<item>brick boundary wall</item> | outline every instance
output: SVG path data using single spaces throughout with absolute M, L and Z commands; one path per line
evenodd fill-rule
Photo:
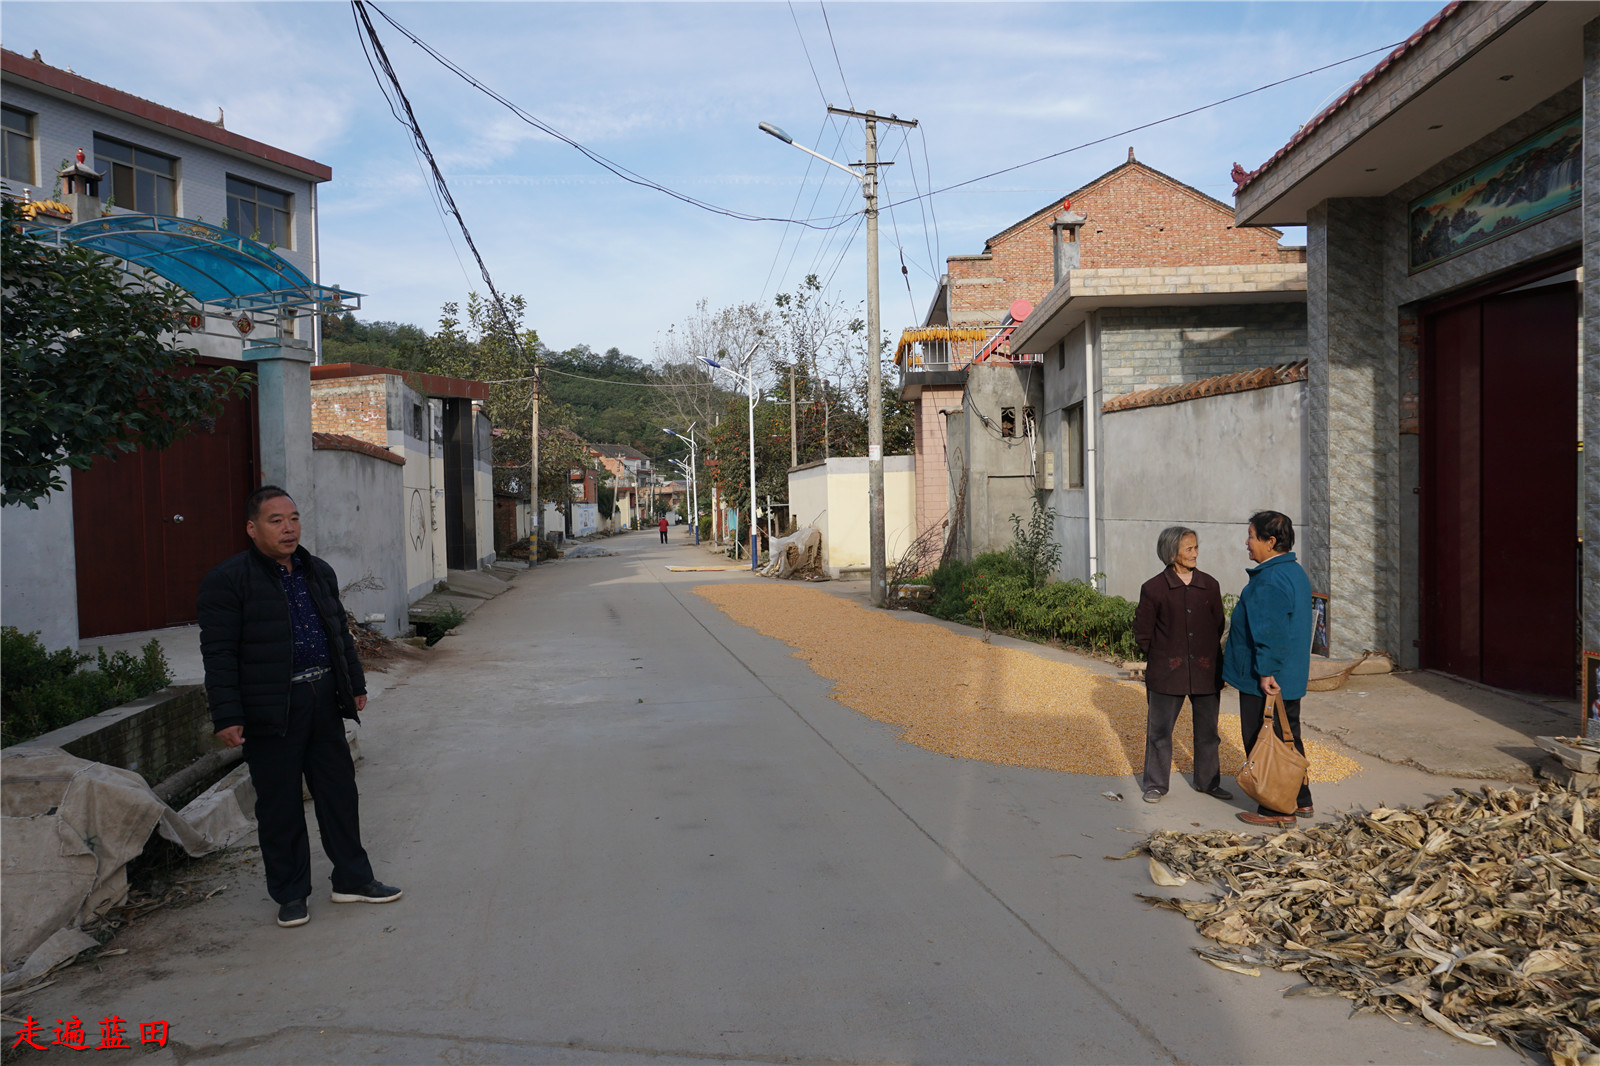
M 387 411 L 387 374 L 311 381 L 312 427 L 315 433 L 342 435 L 363 441 L 385 451 L 388 442 Z

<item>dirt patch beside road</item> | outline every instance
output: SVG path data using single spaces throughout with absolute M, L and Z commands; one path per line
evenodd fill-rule
M 902 728 L 901 739 L 928 750 L 957 757 L 1086 775 L 1128 776 L 1142 767 L 1146 713 L 1143 686 L 1108 678 L 1077 666 L 985 643 L 980 639 L 862 607 L 816 589 L 781 584 L 698 585 L 693 591 L 741 624 L 786 643 L 821 676 L 835 682 L 833 698 L 867 716 Z M 1361 765 L 1326 744 L 1307 742 L 1311 782 L 1339 781 L 1361 770 Z M 1220 724 L 1222 773 L 1235 774 L 1245 758 L 1236 715 L 1223 714 Z M 1191 729 L 1187 707 L 1173 735 L 1176 770 L 1192 771 Z

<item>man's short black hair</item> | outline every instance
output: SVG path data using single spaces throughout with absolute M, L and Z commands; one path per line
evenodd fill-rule
M 264 485 L 248 497 L 246 503 L 246 520 L 252 522 L 257 519 L 262 504 L 268 500 L 280 497 L 292 498 L 286 490 L 276 485 Z
M 1253 515 L 1249 521 L 1249 525 L 1255 532 L 1257 539 L 1262 541 L 1273 540 L 1275 550 L 1279 552 L 1293 551 L 1295 536 L 1292 520 L 1282 513 L 1274 511 L 1262 511 Z

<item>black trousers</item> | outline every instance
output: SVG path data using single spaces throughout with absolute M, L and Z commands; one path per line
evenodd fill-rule
M 660 536 L 660 541 L 663 545 L 668 543 L 668 530 L 663 528 L 659 530 Z
M 1147 733 L 1141 789 L 1168 792 L 1170 778 L 1173 730 L 1186 698 L 1190 701 L 1193 727 L 1194 789 L 1205 792 L 1220 786 L 1218 719 L 1220 694 L 1174 695 L 1152 691 L 1147 688 Z
M 243 749 L 256 793 L 258 836 L 270 896 L 280 904 L 311 895 L 310 849 L 302 795 L 302 777 L 311 793 L 323 849 L 333 863 L 332 882 L 335 891 L 354 891 L 368 884 L 375 877 L 360 838 L 357 790 L 352 759 L 335 696 L 335 683 L 331 674 L 315 681 L 292 684 L 286 733 L 282 736 L 248 736 Z
M 1267 701 L 1264 695 L 1241 692 L 1239 697 L 1241 734 L 1245 753 L 1251 752 L 1263 726 Z M 1292 733 L 1294 746 L 1301 754 L 1306 754 L 1301 734 L 1300 711 L 1301 699 L 1289 700 L 1285 699 L 1283 703 Z M 1313 803 L 1308 781 L 1302 783 L 1297 800 L 1298 807 L 1311 807 Z M 1258 813 L 1286 815 L 1293 812 L 1277 812 L 1258 805 Z

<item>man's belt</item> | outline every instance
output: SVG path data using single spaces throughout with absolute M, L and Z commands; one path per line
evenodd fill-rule
M 291 683 L 313 682 L 330 673 L 330 666 L 319 666 L 302 671 L 291 676 Z

